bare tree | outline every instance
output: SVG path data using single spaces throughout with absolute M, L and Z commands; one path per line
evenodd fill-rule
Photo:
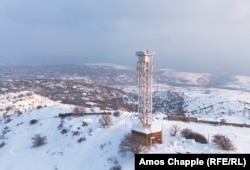
M 126 155 L 127 152 L 131 152 L 135 154 L 140 153 L 145 150 L 145 146 L 139 143 L 132 140 L 130 132 L 129 134 L 126 134 L 123 139 L 122 139 L 120 144 L 119 147 L 119 152 L 122 156 Z
M 109 114 L 106 114 L 102 115 L 102 116 L 99 120 L 100 125 L 104 128 L 106 128 L 110 127 L 113 123 L 112 124 L 112 119 L 110 115 Z
M 176 136 L 176 134 L 180 131 L 180 127 L 175 124 L 176 125 L 172 125 L 169 131 L 170 135 L 172 136 Z
M 214 134 L 212 141 L 215 145 L 219 146 L 221 149 L 226 150 L 235 150 L 235 148 L 230 139 L 227 137 L 223 135 L 219 134 L 215 135 Z

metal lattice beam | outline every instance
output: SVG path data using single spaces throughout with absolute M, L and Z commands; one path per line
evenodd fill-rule
M 155 54 L 155 52 L 145 51 L 140 51 L 135 53 L 138 57 L 137 66 L 138 86 L 139 90 L 138 95 L 138 107 L 139 117 L 144 127 L 145 126 L 151 126 L 152 120 L 152 95 L 153 67 L 153 57 Z

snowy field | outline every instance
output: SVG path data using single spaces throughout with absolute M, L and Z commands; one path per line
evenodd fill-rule
M 0 95 L 1 102 L 0 109 L 0 144 L 5 143 L 0 149 L 0 170 L 70 170 L 97 169 L 108 170 L 120 164 L 123 170 L 134 170 L 134 156 L 131 152 L 122 157 L 119 152 L 119 145 L 123 136 L 131 132 L 132 125 L 138 123 L 137 113 L 121 111 L 120 117 L 111 116 L 113 124 L 107 128 L 102 128 L 98 122 L 101 117 L 100 115 L 93 115 L 78 117 L 67 117 L 63 119 L 57 116 L 60 113 L 65 113 L 72 112 L 74 106 L 70 105 L 64 105 L 35 94 L 27 92 Z M 155 145 L 145 150 L 144 153 L 250 153 L 250 138 L 247 134 L 250 132 L 250 128 L 245 128 L 229 126 L 219 126 L 197 123 L 189 123 L 165 120 L 166 114 L 159 113 L 154 115 L 153 123 L 161 125 L 163 133 L 163 143 Z M 193 93 L 185 91 L 185 95 L 191 104 L 188 109 L 193 110 L 204 105 L 210 105 L 214 102 L 238 100 L 240 94 L 242 101 L 249 101 L 249 94 L 232 91 L 222 91 L 215 89 L 211 89 L 211 94 L 205 94 L 197 91 Z M 186 139 L 178 132 L 176 136 L 170 136 L 169 131 L 173 125 L 177 125 L 181 129 L 189 128 L 195 132 L 199 133 L 208 138 L 209 144 L 201 144 L 192 139 Z M 212 135 L 221 134 L 227 136 L 232 142 L 236 150 L 228 151 L 220 149 L 211 142 Z M 225 118 L 233 122 L 242 122 L 249 123 L 249 115 L 243 115 L 242 109 L 242 105 L 234 105 L 230 104 L 224 107 L 225 110 L 229 108 L 236 114 Z M 39 147 L 34 147 L 31 138 L 38 134 L 46 137 L 46 144 Z M 216 119 L 217 112 L 208 115 L 201 113 L 200 117 L 207 118 Z M 12 109 L 6 113 L 6 108 L 12 105 Z M 17 109 L 23 113 L 16 113 Z M 94 108 L 97 112 L 100 108 Z M 213 101 L 211 98 L 217 98 Z M 228 116 L 226 112 L 224 116 Z M 83 126 L 83 122 L 87 123 Z

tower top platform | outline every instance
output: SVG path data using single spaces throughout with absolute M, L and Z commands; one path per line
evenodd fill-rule
M 147 51 L 140 51 L 136 52 L 136 55 L 139 56 L 154 56 L 155 54 L 155 52 L 154 51 L 150 51 L 146 50 Z

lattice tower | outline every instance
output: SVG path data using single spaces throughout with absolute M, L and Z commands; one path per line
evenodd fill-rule
M 152 91 L 153 71 L 153 56 L 155 56 L 155 52 L 149 51 L 140 51 L 135 53 L 138 57 L 137 66 L 138 89 L 138 107 L 139 117 L 141 122 L 144 127 L 148 127 L 151 126 L 152 120 Z

